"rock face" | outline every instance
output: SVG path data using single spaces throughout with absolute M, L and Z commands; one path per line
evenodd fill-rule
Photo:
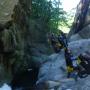
M 29 68 L 31 68 L 35 67 L 39 68 L 42 63 L 48 58 L 49 50 L 47 47 L 46 35 L 47 31 L 47 27 L 44 21 L 38 18 L 37 20 L 35 19 L 31 19 L 30 14 L 31 16 L 31 0 L 4 0 L 0 0 L 1 3 L 0 4 L 5 5 L 6 5 L 3 9 L 0 5 L 0 9 L 2 9 L 2 11 L 1 12 L 5 13 L 6 16 L 8 16 L 8 17 L 4 17 L 0 12 L 0 18 L 2 18 L 0 22 L 1 23 L 0 26 L 0 64 L 3 64 L 1 65 L 3 73 L 1 72 L 0 71 L 0 76 L 2 76 L 7 82 L 8 83 L 10 82 L 13 76 L 17 73 L 21 71 L 26 70 Z M 4 79 L 3 78 L 0 82 L 0 84 L 3 83 Z M 7 11 L 10 11 L 10 15 L 8 14 L 9 12 Z M 4 12 L 4 8 L 5 10 L 7 12 Z M 4 21 L 6 22 L 1 22 Z M 18 3 L 16 2 L 18 1 Z M 5 71 L 6 73 L 4 73 Z M 4 75 L 6 74 L 6 76 Z
M 89 39 L 90 37 L 90 25 L 89 24 L 80 31 L 76 34 L 72 35 L 69 40 L 70 42 L 73 41 L 79 40 L 82 39 Z
M 76 34 L 72 35 L 68 41 L 70 42 L 75 41 L 82 39 L 82 38 L 79 34 Z
M 5 23 L 10 20 L 11 20 L 11 16 L 13 12 L 14 6 L 17 4 L 18 0 L 0 0 L 0 23 Z
M 13 10 L 18 1 L 19 0 L 0 0 L 0 76 L 1 78 L 0 85 L 4 83 L 5 82 L 10 83 L 10 82 L 12 78 L 12 76 L 17 69 L 17 67 L 21 66 L 18 64 L 17 66 L 17 61 L 19 64 L 19 60 L 20 62 L 23 54 L 22 47 L 23 46 L 22 43 L 20 31 L 16 29 L 15 24 L 12 19 L 11 17 L 12 17 Z
M 90 15 L 90 1 L 88 0 L 80 0 L 80 3 L 78 4 L 76 13 L 74 21 L 71 29 L 69 33 L 68 37 L 70 40 L 68 41 L 73 41 L 70 39 L 76 40 L 77 38 L 81 39 L 79 38 L 86 39 L 90 38 L 90 24 L 89 26 L 90 22 L 90 17 L 89 19 Z
M 59 90 L 65 89 L 66 90 L 66 89 L 77 90 L 89 90 L 90 88 L 88 85 L 90 84 L 90 77 L 85 78 L 83 79 L 79 79 L 76 83 L 74 80 L 66 79 L 66 68 L 64 55 L 64 51 L 62 50 L 60 53 L 51 55 L 46 63 L 44 63 L 40 69 L 39 75 L 38 78 L 37 85 L 39 88 L 39 90 L 46 90 L 47 87 L 47 90 L 50 90 L 52 89 L 57 90 L 54 88 L 57 88 Z M 84 52 L 86 51 L 90 51 L 90 39 L 86 39 L 84 40 L 80 40 L 69 43 L 69 47 L 72 52 L 74 56 L 78 56 L 79 54 Z M 51 87 L 51 89 L 49 88 Z

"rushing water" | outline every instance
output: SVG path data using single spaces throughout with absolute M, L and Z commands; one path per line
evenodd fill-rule
M 0 87 L 0 90 L 12 90 L 10 86 L 5 83 L 4 82 L 3 86 Z

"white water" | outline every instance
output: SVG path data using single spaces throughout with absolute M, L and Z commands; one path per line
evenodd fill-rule
M 0 90 L 12 90 L 10 86 L 5 83 L 4 83 L 2 87 L 0 87 Z

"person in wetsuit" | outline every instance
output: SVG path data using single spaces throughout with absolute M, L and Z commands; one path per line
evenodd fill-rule
M 77 57 L 80 59 L 80 64 L 79 65 L 85 70 L 81 73 L 85 74 L 90 75 L 90 53 L 85 52 L 81 54 Z
M 54 33 L 50 33 L 48 36 L 48 41 L 52 46 L 54 50 L 56 53 L 61 52 L 59 51 L 63 48 L 62 47 L 61 43 L 59 43 L 58 38 Z

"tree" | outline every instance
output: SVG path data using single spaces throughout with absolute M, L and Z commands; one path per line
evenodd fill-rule
M 61 6 L 61 4 L 60 0 L 52 0 L 54 1 L 50 0 L 48 1 L 46 0 L 33 0 L 32 3 L 32 13 L 31 18 L 36 19 L 40 19 L 46 24 L 47 24 L 49 30 L 47 31 L 53 31 L 54 30 L 54 32 L 58 32 L 56 31 L 55 30 L 59 28 L 58 27 L 60 24 L 62 27 L 63 24 L 67 25 L 67 21 L 65 13 L 66 15 L 66 13 Z

